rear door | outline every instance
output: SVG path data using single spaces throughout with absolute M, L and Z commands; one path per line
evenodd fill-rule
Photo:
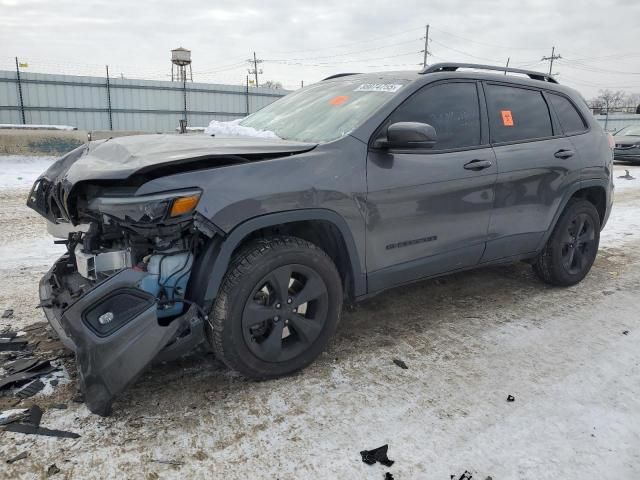
M 489 227 L 487 247 L 482 262 L 526 254 L 536 251 L 546 231 L 550 228 L 555 214 L 558 209 L 567 186 L 572 182 L 579 181 L 578 154 L 570 140 L 565 137 L 551 113 L 545 97 L 539 89 L 496 83 L 485 82 L 484 87 L 489 118 L 491 142 L 497 159 L 498 175 L 495 190 L 495 204 Z
M 477 264 L 484 250 L 494 194 L 493 190 L 496 177 L 495 156 L 488 142 L 486 118 L 483 104 L 479 102 L 478 85 L 476 81 L 449 81 L 425 86 L 412 95 L 394 111 L 378 131 L 384 131 L 388 125 L 398 122 L 426 122 L 434 127 L 439 139 L 431 150 L 403 151 L 369 149 L 367 163 L 367 263 L 369 290 L 373 291 L 452 270 L 460 269 Z

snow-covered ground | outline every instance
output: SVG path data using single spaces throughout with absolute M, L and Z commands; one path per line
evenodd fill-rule
M 29 189 L 37 177 L 55 161 L 58 157 L 28 157 L 15 155 L 13 156 L 0 156 L 0 189 L 11 189 L 16 188 Z
M 61 469 L 61 478 L 173 478 L 278 479 L 335 478 L 382 479 L 387 470 L 399 479 L 458 479 L 466 469 L 477 479 L 633 479 L 640 469 L 640 321 L 635 304 L 640 283 L 640 167 L 615 166 L 616 178 L 627 168 L 636 180 L 616 179 L 616 205 L 601 238 L 601 250 L 591 273 L 580 285 L 566 289 L 551 288 L 539 282 L 524 264 L 485 269 L 425 282 L 382 294 L 359 305 L 355 312 L 345 312 L 335 341 L 324 355 L 307 370 L 289 378 L 266 382 L 250 382 L 230 372 L 204 351 L 150 370 L 117 401 L 113 417 L 103 419 L 90 414 L 84 406 L 69 402 L 68 410 L 46 410 L 41 425 L 81 433 L 80 440 L 65 440 L 0 432 L 0 478 L 42 478 L 48 466 L 54 463 Z M 46 246 L 44 222 L 24 206 L 26 188 L 0 190 L 0 272 L 4 279 L 0 295 L 0 309 L 15 308 L 15 320 L 0 320 L 0 328 L 10 323 L 19 328 L 42 319 L 37 303 L 37 280 L 57 253 Z M 359 451 L 389 443 L 390 468 L 362 464 Z M 9 465 L 3 460 L 29 450 L 29 458 Z M 391 360 L 402 358 L 410 368 L 402 371 Z

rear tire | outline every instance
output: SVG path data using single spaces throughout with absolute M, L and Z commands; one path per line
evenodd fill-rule
M 216 355 L 229 367 L 250 378 L 263 379 L 288 375 L 309 365 L 327 346 L 337 327 L 341 312 L 343 297 L 341 279 L 331 258 L 314 244 L 296 237 L 278 236 L 253 241 L 234 255 L 215 302 L 210 321 L 206 328 L 208 338 Z
M 537 275 L 546 283 L 557 286 L 569 286 L 579 283 L 589 272 L 597 254 L 600 236 L 600 217 L 594 205 L 589 201 L 582 199 L 571 199 L 559 219 L 546 245 L 533 264 L 533 268 Z

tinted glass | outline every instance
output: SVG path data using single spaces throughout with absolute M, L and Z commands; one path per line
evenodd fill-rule
M 260 131 L 272 132 L 282 139 L 310 142 L 328 142 L 345 136 L 371 116 L 381 106 L 391 98 L 409 82 L 403 79 L 388 79 L 383 81 L 374 77 L 376 83 L 367 82 L 367 77 L 349 77 L 342 79 L 317 83 L 289 94 L 241 120 L 240 125 L 253 128 Z
M 424 88 L 413 95 L 397 108 L 387 121 L 387 125 L 398 122 L 419 122 L 429 124 L 435 128 L 437 135 L 437 142 L 433 150 L 440 150 L 474 146 L 480 144 L 480 117 L 476 83 L 447 83 Z
M 568 99 L 562 96 L 554 94 L 549 94 L 550 101 L 557 115 L 562 128 L 565 134 L 569 134 L 578 133 L 586 130 L 586 126 L 581 116 L 576 109 Z
M 549 111 L 541 92 L 513 87 L 493 85 L 487 85 L 487 99 L 491 128 L 492 142 L 503 142 L 533 139 L 552 136 L 552 126 Z

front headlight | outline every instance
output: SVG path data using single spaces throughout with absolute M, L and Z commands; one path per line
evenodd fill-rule
M 89 202 L 89 209 L 125 222 L 141 224 L 151 224 L 160 222 L 164 220 L 183 216 L 192 213 L 197 205 L 201 194 L 201 190 L 188 190 L 190 191 L 170 192 L 144 196 L 122 197 L 112 197 L 106 196 L 96 198 Z

